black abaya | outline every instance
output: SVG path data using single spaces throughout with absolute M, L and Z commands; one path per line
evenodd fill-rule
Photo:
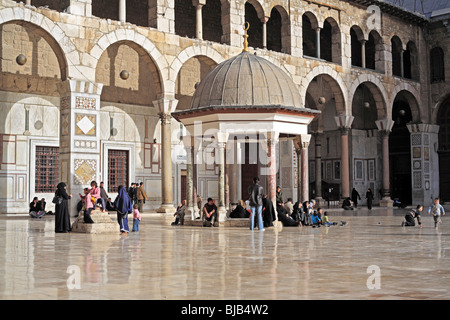
M 277 220 L 276 219 L 274 213 L 274 209 L 273 204 L 271 200 L 267 198 L 263 198 L 263 209 L 264 207 L 263 214 L 263 223 L 264 227 L 269 227 L 273 226 L 273 221 Z
M 61 204 L 56 204 L 55 209 L 55 232 L 59 233 L 64 232 L 68 232 L 72 230 L 70 222 L 70 215 L 68 205 L 68 201 L 70 198 L 65 189 L 65 183 L 59 183 L 55 195 L 62 198 Z

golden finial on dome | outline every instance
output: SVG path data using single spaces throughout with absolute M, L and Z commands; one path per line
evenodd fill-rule
M 248 46 L 248 42 L 247 40 L 248 36 L 247 31 L 249 30 L 250 24 L 249 22 L 245 22 L 245 23 L 243 28 L 245 32 L 244 35 L 244 39 L 243 46 L 244 44 L 243 52 L 247 52 L 249 51 Z

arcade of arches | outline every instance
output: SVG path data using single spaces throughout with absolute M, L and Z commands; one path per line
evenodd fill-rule
M 450 159 L 450 86 L 448 80 L 450 57 L 444 49 L 450 47 L 450 36 L 443 23 L 403 10 L 382 11 L 379 27 L 370 24 L 368 6 L 351 1 L 326 0 L 320 5 L 314 1 L 214 0 L 139 0 L 130 5 L 124 0 L 17 1 L 0 0 L 0 161 L 0 207 L 2 212 L 26 212 L 33 196 L 50 199 L 57 182 L 63 179 L 75 195 L 92 180 L 103 181 L 112 198 L 120 185 L 143 181 L 149 195 L 144 210 L 170 212 L 186 195 L 186 152 L 183 142 L 187 130 L 171 116 L 172 111 L 189 110 L 198 84 L 219 64 L 242 52 L 244 22 L 249 22 L 248 41 L 251 52 L 279 66 L 295 83 L 305 108 L 320 110 L 320 115 L 309 126 L 308 163 L 299 164 L 301 152 L 293 136 L 281 135 L 276 143 L 278 162 L 277 182 L 282 188 L 284 196 L 298 199 L 302 185 L 308 185 L 309 197 L 321 200 L 342 200 L 355 188 L 363 196 L 368 188 L 374 190 L 377 205 L 391 205 L 393 197 L 409 204 L 425 203 L 437 196 L 450 201 L 450 172 L 447 164 Z M 203 198 L 218 197 L 218 165 L 203 162 L 194 173 L 195 192 Z M 248 162 L 251 143 L 241 145 L 237 157 L 250 169 L 241 173 L 244 180 L 257 173 L 262 164 Z M 227 206 L 245 196 L 245 181 L 238 181 L 239 192 L 227 192 Z M 301 167 L 308 169 L 307 181 L 302 181 Z M 202 143 L 204 148 L 212 143 L 207 138 Z

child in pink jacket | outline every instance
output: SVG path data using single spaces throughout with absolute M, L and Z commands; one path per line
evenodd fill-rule
M 84 222 L 87 223 L 94 223 L 90 215 L 93 208 L 94 208 L 94 204 L 92 203 L 91 196 L 89 188 L 85 188 L 84 191 L 84 195 L 79 194 L 80 198 L 84 201 Z
M 139 223 L 141 219 L 141 217 L 140 213 L 138 209 L 138 204 L 134 204 L 136 205 L 133 205 L 133 225 L 132 232 L 138 232 L 139 230 Z

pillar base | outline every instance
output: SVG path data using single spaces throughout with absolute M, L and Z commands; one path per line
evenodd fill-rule
M 176 208 L 172 205 L 168 204 L 162 204 L 161 207 L 156 210 L 157 213 L 172 214 L 174 214 L 176 212 Z
M 225 207 L 220 207 L 219 205 L 217 212 L 218 217 L 217 220 L 219 222 L 225 222 L 227 219 L 227 211 Z
M 326 200 L 321 197 L 316 197 L 314 200 L 316 201 L 316 205 L 317 209 L 319 207 L 323 207 L 327 204 Z
M 380 201 L 379 205 L 381 206 L 379 207 L 393 207 L 393 200 L 391 198 L 387 197 L 383 197 Z

